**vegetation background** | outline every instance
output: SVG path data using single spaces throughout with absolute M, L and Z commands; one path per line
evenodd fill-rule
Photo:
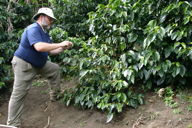
M 62 73 L 64 77 L 76 77 L 79 79 L 78 86 L 66 90 L 63 96 L 63 101 L 66 105 L 73 104 L 86 108 L 97 108 L 106 111 L 108 116 L 107 122 L 111 121 L 115 113 L 121 113 L 126 106 L 130 106 L 135 108 L 139 105 L 144 103 L 144 92 L 155 89 L 162 88 L 169 86 L 166 92 L 168 93 L 175 89 L 181 89 L 185 88 L 191 84 L 192 72 L 191 64 L 192 62 L 192 5 L 190 1 L 178 0 L 87 0 L 21 0 L 0 0 L 0 90 L 2 91 L 6 88 L 11 88 L 13 77 L 11 69 L 11 60 L 16 49 L 19 43 L 20 37 L 25 27 L 33 22 L 31 18 L 38 9 L 38 8 L 47 6 L 53 9 L 58 20 L 55 23 L 49 32 L 54 42 L 59 42 L 65 40 L 69 40 L 74 42 L 74 48 L 69 50 L 64 51 L 61 55 L 54 57 L 50 56 L 50 60 L 59 63 L 62 67 Z M 172 95 L 167 96 L 172 98 Z

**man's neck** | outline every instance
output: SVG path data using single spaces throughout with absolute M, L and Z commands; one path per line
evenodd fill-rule
M 37 22 L 41 27 L 44 32 L 45 32 L 45 30 L 42 26 L 40 21 L 37 21 Z

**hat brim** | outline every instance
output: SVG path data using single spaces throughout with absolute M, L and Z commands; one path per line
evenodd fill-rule
M 47 15 L 43 13 L 38 13 L 34 15 L 32 19 L 34 19 L 36 21 L 41 14 L 43 14 L 47 16 L 49 15 Z M 55 17 L 48 16 L 50 17 L 55 20 L 57 20 Z

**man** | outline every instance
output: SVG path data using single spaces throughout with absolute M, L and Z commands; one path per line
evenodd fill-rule
M 27 27 L 23 33 L 21 39 L 20 44 L 14 55 L 12 62 L 12 65 L 14 73 L 14 80 L 13 91 L 9 102 L 8 113 L 8 117 L 7 124 L 13 126 L 20 127 L 21 124 L 20 119 L 24 105 L 24 101 L 29 90 L 30 89 L 33 78 L 38 74 L 40 74 L 44 76 L 49 80 L 50 92 L 50 100 L 55 102 L 56 98 L 56 92 L 60 90 L 60 81 L 59 66 L 56 64 L 49 61 L 47 61 L 48 53 L 53 54 L 57 54 L 63 52 L 63 50 L 73 47 L 73 43 L 68 41 L 64 41 L 60 43 L 51 43 L 51 41 L 49 35 L 44 30 L 49 29 L 55 19 L 53 12 L 50 8 L 40 8 L 33 18 L 36 22 Z

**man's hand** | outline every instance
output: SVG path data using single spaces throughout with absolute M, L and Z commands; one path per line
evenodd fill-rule
M 64 52 L 62 51 L 70 48 L 73 46 L 73 43 L 69 41 L 64 41 L 60 43 L 59 44 L 60 47 L 56 49 L 50 51 L 50 54 L 55 55 L 56 54 L 60 54 L 58 53 Z
M 65 51 L 65 49 L 69 49 L 69 48 L 73 47 L 73 43 L 69 41 L 64 41 L 60 43 L 60 45 Z
M 53 50 L 52 50 L 49 52 L 50 54 L 55 55 L 60 53 L 63 52 L 64 49 L 61 47 L 58 48 Z

